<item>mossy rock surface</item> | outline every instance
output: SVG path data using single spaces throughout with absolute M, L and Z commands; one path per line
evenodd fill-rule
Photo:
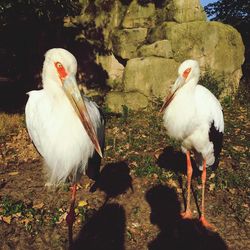
M 114 53 L 115 55 L 119 56 L 124 59 L 129 59 L 133 58 L 137 56 L 137 52 L 136 51 L 139 46 L 143 44 L 146 38 L 147 34 L 147 28 L 135 28 L 131 29 L 125 29 L 117 30 L 113 33 L 112 38 L 112 42 Z
M 138 91 L 146 96 L 164 97 L 169 87 L 175 80 L 177 76 L 177 71 L 179 64 L 172 59 L 169 59 L 151 56 L 151 57 L 140 58 L 136 58 L 129 60 L 126 66 L 124 74 L 124 87 L 125 91 Z
M 244 61 L 244 45 L 241 36 L 238 31 L 231 26 L 223 24 L 219 22 L 207 22 L 200 21 L 196 22 L 191 22 L 179 24 L 172 22 L 165 22 L 160 26 L 151 30 L 148 37 L 148 41 L 152 42 L 161 39 L 168 39 L 171 43 L 173 54 L 173 58 L 180 63 L 189 58 L 198 60 L 202 71 L 208 70 L 216 74 L 224 76 L 229 85 L 224 87 L 230 89 L 227 93 L 233 93 L 237 90 L 242 73 L 241 68 Z
M 130 109 L 134 110 L 138 110 L 143 109 L 147 107 L 149 102 L 147 97 L 144 95 L 140 93 L 135 91 L 129 92 L 125 92 L 111 91 L 106 95 L 105 102 L 106 106 L 110 109 L 110 111 L 118 113 L 122 112 L 123 108 L 123 106 L 127 106 Z
M 140 47 L 137 51 L 137 53 L 138 57 L 142 57 L 155 56 L 167 58 L 172 58 L 173 56 L 171 44 L 169 40 L 160 40 L 148 45 L 144 45 Z
M 154 26 L 155 22 L 155 5 L 152 3 L 148 3 L 147 5 L 143 5 L 139 4 L 137 0 L 133 0 L 130 4 L 126 12 L 122 25 L 123 28 L 129 28 L 146 27 L 150 27 Z

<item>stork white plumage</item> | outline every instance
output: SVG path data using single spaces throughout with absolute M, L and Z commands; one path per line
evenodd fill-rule
M 185 213 L 183 215 L 184 218 L 191 218 L 190 201 L 190 188 L 193 169 L 192 168 L 190 157 L 190 150 L 194 153 L 195 160 L 197 165 L 202 172 L 202 196 L 201 215 L 200 220 L 204 226 L 211 227 L 205 218 L 205 206 L 204 202 L 205 196 L 206 167 L 211 166 L 217 166 L 219 162 L 219 156 L 222 146 L 224 127 L 224 122 L 222 108 L 219 102 L 213 94 L 206 88 L 204 86 L 198 85 L 200 74 L 200 70 L 198 62 L 194 60 L 185 60 L 180 66 L 178 70 L 179 76 L 172 87 L 170 93 L 166 98 L 160 112 L 164 111 L 163 120 L 169 136 L 178 140 L 182 141 L 182 151 L 186 154 L 187 162 L 187 204 Z
M 43 90 L 33 91 L 28 92 L 29 98 L 25 108 L 26 125 L 31 139 L 39 152 L 44 159 L 48 170 L 48 183 L 53 184 L 58 184 L 63 182 L 69 177 L 71 177 L 72 183 L 72 199 L 69 213 L 67 217 L 67 223 L 72 227 L 75 219 L 74 208 L 76 189 L 76 183 L 85 172 L 88 166 L 89 159 L 94 155 L 95 151 L 102 157 L 102 151 L 100 145 L 102 145 L 104 137 L 104 122 L 96 104 L 81 95 L 76 82 L 77 62 L 75 58 L 71 53 L 64 49 L 58 48 L 53 48 L 46 52 L 42 72 Z

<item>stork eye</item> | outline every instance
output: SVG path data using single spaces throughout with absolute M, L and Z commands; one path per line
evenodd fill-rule
M 63 66 L 60 62 L 56 62 L 55 64 L 56 68 L 62 68 Z
M 59 62 L 55 62 L 55 66 L 59 75 L 60 79 L 62 80 L 68 75 L 63 65 Z
M 186 79 L 188 76 L 191 70 L 191 68 L 187 68 L 183 73 L 183 77 Z

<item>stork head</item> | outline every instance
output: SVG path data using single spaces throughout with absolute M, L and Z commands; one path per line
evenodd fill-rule
M 45 60 L 43 66 L 42 79 L 43 77 L 43 86 L 45 90 L 55 96 L 58 93 L 63 92 L 68 99 L 73 109 L 72 111 L 76 113 L 84 127 L 98 154 L 102 157 L 102 152 L 91 120 L 86 106 L 79 89 L 76 80 L 77 62 L 74 56 L 68 51 L 64 49 L 60 48 L 54 48 L 47 51 L 45 55 Z
M 165 99 L 162 107 L 161 108 L 160 112 L 163 112 L 175 97 L 177 91 L 184 86 L 192 83 L 196 85 L 198 82 L 200 74 L 200 70 L 198 62 L 195 60 L 194 60 L 188 59 L 190 60 L 186 60 L 179 66 L 178 71 L 178 75 L 179 75 L 174 84 L 170 92 Z

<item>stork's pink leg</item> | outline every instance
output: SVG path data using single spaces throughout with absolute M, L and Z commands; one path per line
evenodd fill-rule
M 209 224 L 205 218 L 205 191 L 206 175 L 206 161 L 204 160 L 203 164 L 203 168 L 201 177 L 202 181 L 202 197 L 201 210 L 201 214 L 200 221 L 203 225 L 204 226 L 207 228 L 211 229 L 215 229 L 215 227 L 213 225 Z
M 67 215 L 66 220 L 67 224 L 72 226 L 75 221 L 75 214 L 74 207 L 75 203 L 76 195 L 77 184 L 74 184 L 72 187 L 72 195 L 71 200 L 70 209 Z
M 190 204 L 191 182 L 192 177 L 193 169 L 191 164 L 190 153 L 189 151 L 186 152 L 187 166 L 187 196 L 186 209 L 184 213 L 182 213 L 182 217 L 185 218 L 192 218 L 192 213 L 190 208 Z
M 70 209 L 67 215 L 66 220 L 66 221 L 68 225 L 68 229 L 69 245 L 69 249 L 73 248 L 72 247 L 73 241 L 73 225 L 75 221 L 76 215 L 75 216 L 75 211 L 74 209 L 76 196 L 77 184 L 74 184 L 72 187 L 72 195 L 71 200 Z

